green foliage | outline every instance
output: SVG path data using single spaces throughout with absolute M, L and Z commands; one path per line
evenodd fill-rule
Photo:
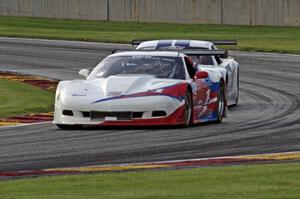
M 277 199 L 279 198 L 292 199 L 300 198 L 300 163 L 290 163 L 288 164 L 273 164 L 259 165 L 237 166 L 215 167 L 182 170 L 160 171 L 148 171 L 116 173 L 78 175 L 62 176 L 42 177 L 34 179 L 28 179 L 4 181 L 0 182 L 0 192 L 1 198 L 10 199 L 14 198 L 31 199 L 47 199 L 70 198 L 74 199 L 87 198 L 92 199 L 96 198 L 125 199 L 172 198 L 177 199 L 187 198 L 192 199 L 196 198 L 215 199 L 241 199 Z
M 20 37 L 41 38 L 54 39 L 77 40 L 104 42 L 124 43 L 128 43 L 133 39 L 211 39 L 238 39 L 238 47 L 230 47 L 230 49 L 237 50 L 249 50 L 275 52 L 296 53 L 300 53 L 300 27 L 283 27 L 261 26 L 243 26 L 221 25 L 208 25 L 186 24 L 154 23 L 111 22 L 101 21 L 73 20 L 21 17 L 16 17 L 0 16 L 0 36 Z
M 54 93 L 37 88 L 30 85 L 18 82 L 7 80 L 0 80 L 0 95 L 1 93 L 0 102 L 0 118 L 18 115 L 21 114 L 25 114 L 45 112 L 53 111 Z

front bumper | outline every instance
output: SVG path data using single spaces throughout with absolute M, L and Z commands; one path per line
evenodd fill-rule
M 95 103 L 85 104 L 81 102 L 79 103 L 71 103 L 67 100 L 56 102 L 55 107 L 54 119 L 53 123 L 57 124 L 74 125 L 90 125 L 113 126 L 129 126 L 168 125 L 184 124 L 184 100 L 180 100 L 166 96 L 148 96 L 146 97 L 141 97 L 126 99 L 118 99 L 103 101 L 100 103 Z

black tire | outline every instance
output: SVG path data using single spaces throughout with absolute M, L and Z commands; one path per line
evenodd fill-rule
M 191 125 L 192 121 L 192 95 L 190 91 L 189 90 L 186 92 L 185 99 L 185 110 L 184 114 L 185 122 L 184 126 L 187 127 Z
M 81 125 L 70 125 L 60 124 L 56 124 L 58 128 L 65 130 L 79 130 L 83 128 L 83 126 Z
M 225 115 L 226 107 L 226 93 L 225 88 L 223 83 L 221 83 L 219 87 L 219 89 L 217 95 L 217 105 L 218 103 L 217 117 L 216 121 L 217 123 L 221 123 Z
M 237 87 L 237 92 L 235 104 L 230 105 L 230 107 L 232 107 L 237 106 L 239 97 L 239 69 L 237 72 L 237 83 L 236 81 Z

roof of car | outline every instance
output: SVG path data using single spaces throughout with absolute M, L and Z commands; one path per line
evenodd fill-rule
M 154 40 L 150 41 L 146 41 L 142 42 L 138 45 L 137 49 L 150 48 L 157 49 L 166 48 L 171 47 L 169 48 L 175 47 L 190 48 L 198 48 L 209 49 L 211 50 L 213 45 L 214 45 L 213 43 L 208 41 L 194 40 Z

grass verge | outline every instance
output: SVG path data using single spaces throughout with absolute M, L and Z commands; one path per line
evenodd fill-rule
M 0 100 L 0 118 L 15 116 L 21 114 L 25 114 L 45 112 L 53 111 L 54 97 L 54 93 L 37 88 L 27 84 L 13 81 L 9 80 L 0 80 L 0 91 L 1 95 Z
M 33 179 L 25 179 L 0 182 L 0 195 L 7 199 L 12 198 L 35 199 L 70 198 L 74 199 L 87 198 L 133 199 L 136 198 L 142 199 L 165 198 L 181 198 L 229 199 L 240 198 L 247 199 L 300 198 L 300 163 L 288 163 L 284 164 L 275 164 L 239 166 L 215 167 L 193 169 L 185 170 L 132 172 L 82 175 L 62 176 L 44 177 Z
M 274 52 L 295 53 L 300 53 L 300 27 L 283 27 L 261 26 L 243 26 L 221 25 L 207 25 L 159 23 L 144 23 L 122 22 L 111 22 L 97 21 L 77 20 L 55 19 L 40 18 L 20 17 L 0 16 L 0 36 L 38 38 L 91 41 L 103 42 L 128 43 L 133 39 L 168 39 L 172 38 L 177 39 L 238 39 L 238 47 L 230 47 L 230 49 L 237 50 L 250 50 Z

